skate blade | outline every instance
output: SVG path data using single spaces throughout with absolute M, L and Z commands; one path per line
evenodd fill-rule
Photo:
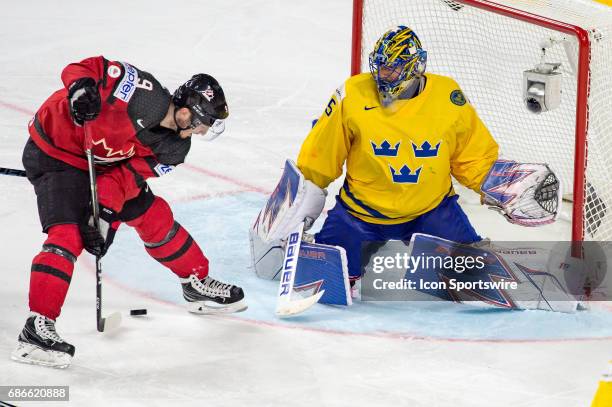
M 21 363 L 37 365 L 62 369 L 67 368 L 71 363 L 72 357 L 66 353 L 49 350 L 44 350 L 35 345 L 20 342 L 15 350 L 11 353 L 11 359 Z
M 188 302 L 187 305 L 188 311 L 192 313 L 206 315 L 224 314 L 235 313 L 245 311 L 248 307 L 244 299 L 239 301 L 231 304 L 219 304 L 212 302 Z

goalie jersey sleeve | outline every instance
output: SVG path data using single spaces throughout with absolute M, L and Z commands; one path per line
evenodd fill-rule
M 324 188 L 341 175 L 346 162 L 346 178 L 339 194 L 341 203 L 355 216 L 367 222 L 383 224 L 396 224 L 409 221 L 435 208 L 446 196 L 453 195 L 451 175 L 464 185 L 478 192 L 481 182 L 498 155 L 498 146 L 454 80 L 443 76 L 428 74 L 425 89 L 414 99 L 396 101 L 389 108 L 383 108 L 380 104 L 374 81 L 368 72 L 350 78 L 332 95 L 323 113 L 303 143 L 298 158 L 297 165 L 307 179 Z
M 498 157 L 498 147 L 488 130 L 477 114 L 473 106 L 466 101 L 464 112 L 457 124 L 457 128 L 453 151 L 450 162 L 451 166 L 451 174 L 463 185 L 479 193 L 482 182 L 490 169 Z M 451 148 L 453 139 L 451 139 Z
M 297 164 L 304 177 L 323 189 L 327 187 L 334 180 L 342 175 L 344 163 L 351 147 L 351 131 L 347 129 L 343 113 L 344 85 L 335 91 L 328 103 L 322 115 L 313 127 L 310 133 L 304 142 L 300 151 Z

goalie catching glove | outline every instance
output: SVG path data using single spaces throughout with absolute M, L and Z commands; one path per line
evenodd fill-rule
M 519 163 L 512 161 L 498 160 L 493 165 L 484 180 L 481 189 L 483 196 L 483 203 L 503 214 L 509 222 L 525 226 L 539 226 L 554 222 L 560 210 L 562 193 L 559 180 L 546 164 Z

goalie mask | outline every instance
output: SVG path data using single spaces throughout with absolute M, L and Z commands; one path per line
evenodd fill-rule
M 423 48 L 420 41 L 416 34 L 409 28 L 405 26 L 398 26 L 383 34 L 376 43 L 372 52 L 369 57 L 370 71 L 375 81 L 382 102 L 386 105 L 400 97 L 407 88 L 425 73 L 427 53 Z
M 225 119 L 229 116 L 228 108 L 223 90 L 215 78 L 206 74 L 196 74 L 188 81 L 175 90 L 173 97 L 173 102 L 176 107 L 180 108 L 184 107 L 188 108 L 192 115 L 191 124 L 188 128 L 194 129 L 203 124 L 209 127 L 205 139 L 210 141 L 219 136 L 225 130 Z M 184 130 L 187 128 L 182 128 L 177 124 L 179 130 Z

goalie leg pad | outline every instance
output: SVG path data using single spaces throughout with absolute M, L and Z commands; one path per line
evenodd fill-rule
M 340 247 L 302 241 L 300 247 L 294 281 L 293 291 L 304 297 L 313 296 L 322 291 L 325 291 L 318 302 L 326 304 L 343 305 L 350 305 L 352 301 L 350 293 L 346 252 Z M 283 271 L 284 259 L 284 243 L 278 240 L 267 243 L 251 228 L 250 232 L 251 266 L 258 277 L 269 280 L 279 280 Z
M 302 241 L 300 249 L 295 276 L 293 291 L 305 296 L 314 295 L 321 291 L 325 291 L 318 303 L 340 305 L 348 305 L 352 303 L 350 292 L 346 253 L 344 249 L 340 247 L 306 242 Z M 280 241 L 266 243 L 255 233 L 251 230 L 250 236 L 251 250 L 253 262 L 252 267 L 259 278 L 270 280 L 279 280 L 283 269 L 284 253 L 284 244 Z
M 423 287 L 422 281 L 438 284 L 435 288 L 419 290 L 429 295 L 445 300 L 461 302 L 469 302 L 482 306 L 491 306 L 509 309 L 536 309 L 563 312 L 575 312 L 579 302 L 568 283 L 567 275 L 584 280 L 584 274 L 580 262 L 564 252 L 559 257 L 555 250 L 534 247 L 528 248 L 506 248 L 489 245 L 467 245 L 424 234 L 414 234 L 406 251 L 411 258 L 422 261 L 411 263 L 415 266 L 406 271 L 404 277 L 408 281 L 412 281 L 415 287 Z M 577 286 L 582 286 L 580 281 Z
M 346 254 L 343 248 L 335 246 L 331 246 L 320 244 L 303 242 L 301 246 L 293 288 L 294 292 L 306 292 L 312 296 L 323 290 L 324 293 L 318 302 L 324 304 L 339 305 L 343 305 L 347 306 L 352 304 L 348 274 Z

